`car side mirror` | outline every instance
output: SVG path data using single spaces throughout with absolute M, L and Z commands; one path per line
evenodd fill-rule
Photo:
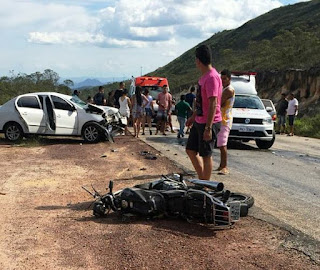
M 266 111 L 269 112 L 273 111 L 274 110 L 270 107 L 266 107 Z

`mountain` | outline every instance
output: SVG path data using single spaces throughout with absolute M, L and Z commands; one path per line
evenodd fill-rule
M 78 83 L 75 83 L 73 87 L 73 89 L 79 89 L 87 87 L 91 87 L 103 85 L 103 83 L 97 79 L 85 79 L 85 80 Z
M 257 71 L 295 69 L 308 69 L 316 66 L 320 66 L 320 0 L 313 0 L 315 1 L 303 2 L 278 8 L 249 21 L 237 29 L 231 30 L 227 30 L 217 33 L 207 40 L 201 43 L 211 46 L 213 54 L 213 62 L 215 67 L 219 70 L 226 68 L 233 70 L 246 70 Z M 194 59 L 195 46 L 168 64 L 150 73 L 151 76 L 163 76 L 168 78 L 171 89 L 173 93 L 177 93 L 193 84 L 195 84 L 200 75 L 195 66 Z

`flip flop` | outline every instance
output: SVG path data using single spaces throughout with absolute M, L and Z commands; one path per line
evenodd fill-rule
M 226 168 L 221 169 L 218 173 L 220 175 L 228 175 L 230 173 L 228 169 Z

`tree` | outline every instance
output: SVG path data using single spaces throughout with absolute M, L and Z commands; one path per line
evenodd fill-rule
M 72 88 L 74 86 L 74 82 L 72 80 L 68 79 L 67 79 L 63 81 L 65 82 L 64 83 L 67 87 Z

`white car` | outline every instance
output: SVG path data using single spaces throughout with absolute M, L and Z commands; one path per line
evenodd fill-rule
M 121 117 L 117 108 L 87 104 L 76 96 L 71 96 L 53 92 L 40 92 L 21 95 L 12 99 L 1 106 L 0 107 L 0 132 L 3 132 L 8 140 L 13 142 L 21 140 L 23 136 L 31 134 L 45 135 L 82 136 L 86 142 L 94 143 L 104 138 L 112 140 L 112 135 L 121 130 L 123 125 L 126 124 L 126 118 Z
M 246 141 L 254 140 L 260 149 L 267 149 L 271 147 L 275 140 L 274 124 L 271 117 L 264 106 L 261 100 L 257 95 L 257 92 L 255 86 L 255 73 L 237 73 L 236 75 L 232 75 L 231 79 L 231 83 L 235 90 L 235 102 L 232 110 L 233 122 L 229 137 L 230 139 Z
M 261 99 L 262 103 L 263 101 L 264 106 L 266 109 L 266 110 L 272 118 L 272 119 L 274 123 L 276 122 L 277 114 L 275 107 L 272 101 L 273 100 L 265 99 Z

